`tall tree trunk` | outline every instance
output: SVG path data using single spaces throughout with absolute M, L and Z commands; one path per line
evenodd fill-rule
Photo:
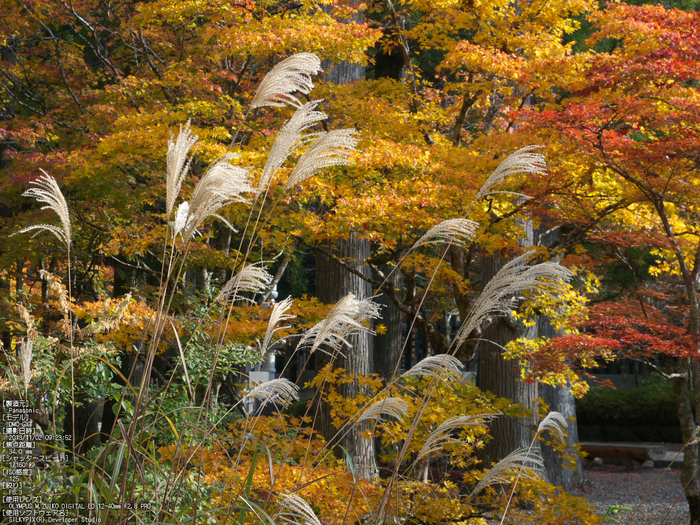
M 353 463 L 356 472 L 361 478 L 370 479 L 376 477 L 378 473 L 373 440 L 364 438 L 359 434 L 367 427 L 354 425 L 341 430 L 333 427 L 330 420 L 330 407 L 322 403 L 317 418 L 317 422 L 324 437 L 333 443 L 341 443 L 348 452 Z M 348 271 L 330 257 L 318 252 L 317 259 L 317 297 L 325 303 L 335 303 L 350 292 L 360 299 L 371 297 L 372 289 L 368 282 Z M 372 337 L 368 334 L 361 334 L 350 339 L 352 347 L 343 349 L 345 357 L 338 355 L 332 360 L 334 366 L 346 369 L 352 374 L 367 374 L 372 372 Z M 361 263 L 371 255 L 369 241 L 358 238 L 354 233 L 347 239 L 341 240 L 329 248 L 335 255 L 348 261 L 357 269 L 368 275 L 369 268 Z M 344 385 L 339 385 L 339 392 L 345 397 L 354 397 L 361 391 L 357 381 Z M 329 362 L 332 358 L 319 351 L 316 356 L 316 369 L 318 370 Z
M 529 448 L 532 439 L 537 407 L 534 400 L 539 396 L 538 383 L 520 382 L 520 370 L 518 361 L 504 359 L 502 355 L 504 346 L 517 338 L 534 335 L 534 329 L 528 329 L 521 324 L 508 318 L 499 317 L 493 319 L 490 325 L 486 327 L 479 345 L 479 365 L 477 377 L 477 386 L 481 389 L 523 405 L 533 412 L 533 417 L 516 418 L 503 416 L 495 419 L 491 426 L 491 434 L 493 438 L 485 447 L 482 456 L 486 461 L 495 462 L 503 458 L 517 448 Z M 488 283 L 505 263 L 501 255 L 497 253 L 486 258 L 483 264 L 483 283 Z
M 397 370 L 402 353 L 402 313 L 385 293 L 381 293 L 377 299 L 378 303 L 382 305 L 382 315 L 381 324 L 386 327 L 386 333 L 375 336 L 374 341 L 374 371 L 389 382 Z M 396 268 L 388 279 L 394 284 L 395 289 L 400 290 L 402 281 L 400 272 Z M 385 276 L 392 272 L 392 267 L 386 265 L 380 269 Z
M 573 459 L 571 464 L 564 455 L 545 443 L 541 445 L 542 454 L 545 465 L 545 471 L 548 481 L 553 485 L 562 487 L 566 491 L 570 492 L 583 483 L 584 479 L 582 461 L 575 448 L 578 443 L 578 427 L 576 417 L 576 411 L 575 398 L 567 386 L 554 387 L 547 385 L 541 384 L 539 388 L 540 397 L 548 404 L 549 410 L 560 412 L 566 419 L 569 425 L 566 431 L 566 455 Z M 557 228 L 551 228 L 551 224 L 542 224 L 535 232 L 538 238 L 537 244 L 547 247 L 551 247 L 561 239 L 561 230 Z M 537 337 L 553 338 L 560 336 L 546 317 L 540 316 L 537 321 Z

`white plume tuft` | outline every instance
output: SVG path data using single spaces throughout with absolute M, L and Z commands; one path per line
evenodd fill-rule
M 267 106 L 280 107 L 287 105 L 301 107 L 301 102 L 292 94 L 296 92 L 307 94 L 314 88 L 310 77 L 321 71 L 321 61 L 317 56 L 311 53 L 298 53 L 278 63 L 263 79 L 251 104 L 251 109 Z
M 468 316 L 464 321 L 456 336 L 456 346 L 461 345 L 471 332 L 476 328 L 488 317 L 494 315 L 509 315 L 517 305 L 517 299 L 516 294 L 526 290 L 530 290 L 551 295 L 564 292 L 566 283 L 573 277 L 572 273 L 566 268 L 557 263 L 546 262 L 531 266 L 526 263 L 532 253 L 526 253 L 515 258 L 502 267 L 499 271 L 487 284 L 473 306 Z
M 285 407 L 294 401 L 299 399 L 298 394 L 299 387 L 287 379 L 283 378 L 275 379 L 256 385 L 244 398 L 244 400 L 258 400 L 265 404 L 271 402 Z
M 304 499 L 297 495 L 289 492 L 280 499 L 280 506 L 286 511 L 279 514 L 284 522 L 305 525 L 322 525 L 320 521 L 315 514 L 312 508 Z
M 241 300 L 252 301 L 241 295 L 241 292 L 247 292 L 255 294 L 261 293 L 267 289 L 267 285 L 272 279 L 272 277 L 263 266 L 264 262 L 260 262 L 245 266 L 222 287 L 215 300 L 217 301 L 232 301 Z
M 22 196 L 35 198 L 37 201 L 48 204 L 40 209 L 51 209 L 58 215 L 61 222 L 62 228 L 46 224 L 40 224 L 26 227 L 11 235 L 11 236 L 35 230 L 39 230 L 37 234 L 43 231 L 49 231 L 59 239 L 69 250 L 71 243 L 71 227 L 69 210 L 65 199 L 58 185 L 57 181 L 43 170 L 40 171 L 44 174 L 30 183 L 37 187 L 26 190 Z
M 543 460 L 538 456 L 530 451 L 523 449 L 517 449 L 500 461 L 486 473 L 473 490 L 469 497 L 470 500 L 488 486 L 499 483 L 509 483 L 509 478 L 517 474 L 525 478 L 536 480 L 540 478 L 539 474 L 542 470 L 544 466 Z
M 519 173 L 536 173 L 541 174 L 546 171 L 546 164 L 544 155 L 531 152 L 543 146 L 532 145 L 520 149 L 506 158 L 490 176 L 479 191 L 475 199 L 478 200 L 491 193 L 491 190 L 499 185 L 503 182 L 510 176 Z
M 318 323 L 306 332 L 299 343 L 299 349 L 305 346 L 310 347 L 309 352 L 312 353 L 318 349 L 327 352 L 322 346 L 327 346 L 338 353 L 343 346 L 351 346 L 347 340 L 350 336 L 364 332 L 374 333 L 371 329 L 363 326 L 362 321 L 380 318 L 379 311 L 379 306 L 370 299 L 359 300 L 352 294 L 348 294 L 337 303 L 331 311 L 326 319 Z
M 407 414 L 408 406 L 406 401 L 397 397 L 390 397 L 378 401 L 366 408 L 361 414 L 357 420 L 358 423 L 371 419 L 379 420 L 386 417 L 392 417 L 397 419 L 401 419 Z
M 427 376 L 450 381 L 461 376 L 463 364 L 455 357 L 448 354 L 441 354 L 439 355 L 429 356 L 425 358 L 404 373 L 401 377 L 416 376 Z
M 315 175 L 320 169 L 331 166 L 348 165 L 352 163 L 351 154 L 356 148 L 358 141 L 354 129 L 342 129 L 316 134 L 308 134 L 309 138 L 314 135 L 319 137 L 300 159 L 284 187 L 284 191 Z
M 565 442 L 565 436 L 564 431 L 568 426 L 566 419 L 561 413 L 552 410 L 540 423 L 538 427 L 537 434 L 539 434 L 545 431 L 549 431 L 561 442 Z
M 185 241 L 189 241 L 195 233 L 197 228 L 208 218 L 213 216 L 220 219 L 233 229 L 231 225 L 217 213 L 224 207 L 235 202 L 250 202 L 243 194 L 255 191 L 248 178 L 248 170 L 240 167 L 234 166 L 227 161 L 237 156 L 233 155 L 225 155 L 211 166 L 196 186 L 193 195 L 189 202 L 189 213 L 186 220 L 183 235 Z
M 468 240 L 473 239 L 475 233 L 478 227 L 478 223 L 467 219 L 457 218 L 443 221 L 432 228 L 417 241 L 412 247 L 415 248 L 432 243 L 449 243 L 462 245 Z
M 319 101 L 314 101 L 303 105 L 297 110 L 293 116 L 282 128 L 277 136 L 269 154 L 261 178 L 258 191 L 264 191 L 267 187 L 277 171 L 291 154 L 304 140 L 303 132 L 318 122 L 327 118 L 326 114 L 318 111 L 314 111 Z
M 458 416 L 447 419 L 434 430 L 428 437 L 425 443 L 419 452 L 416 461 L 430 454 L 437 452 L 446 445 L 463 443 L 462 440 L 452 437 L 451 434 L 456 430 L 466 426 L 471 426 L 486 427 L 485 423 L 497 416 L 497 414 L 489 413 L 469 416 Z
M 180 192 L 183 181 L 193 157 L 187 158 L 190 149 L 196 144 L 198 137 L 191 132 L 189 119 L 185 126 L 180 126 L 180 132 L 176 140 L 171 137 L 168 143 L 166 182 L 166 216 L 169 217 L 173 210 L 175 202 Z
M 260 346 L 261 355 L 265 355 L 272 344 L 272 338 L 277 331 L 290 327 L 288 326 L 277 326 L 278 324 L 295 318 L 297 316 L 285 313 L 291 308 L 293 302 L 292 298 L 289 297 L 274 305 L 268 324 L 265 336 Z

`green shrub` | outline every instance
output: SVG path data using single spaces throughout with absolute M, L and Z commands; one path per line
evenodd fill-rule
M 649 378 L 641 381 L 637 388 L 625 391 L 604 387 L 594 387 L 581 399 L 577 401 L 577 414 L 579 426 L 579 438 L 583 441 L 681 441 L 678 418 L 674 400 L 671 381 L 656 373 Z

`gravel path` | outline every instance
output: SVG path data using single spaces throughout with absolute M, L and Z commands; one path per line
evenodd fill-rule
M 630 507 L 632 511 L 623 510 L 620 515 L 622 524 L 635 525 L 686 525 L 689 521 L 688 507 L 683 494 L 680 479 L 680 469 L 668 469 L 664 474 L 664 469 L 657 468 L 632 471 L 622 466 L 606 466 L 591 467 L 584 471 L 585 479 L 583 490 L 575 490 L 574 495 L 580 496 L 592 503 L 602 517 L 610 506 L 619 505 Z M 634 510 L 636 514 L 632 517 Z

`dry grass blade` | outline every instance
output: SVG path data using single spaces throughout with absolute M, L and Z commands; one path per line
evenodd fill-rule
M 198 137 L 191 132 L 189 120 L 186 125 L 180 127 L 180 131 L 176 140 L 171 137 L 168 143 L 166 179 L 166 217 L 169 217 L 172 213 L 175 201 L 180 192 L 181 186 L 193 157 L 188 158 L 188 154 L 191 148 L 196 144 Z
M 22 196 L 34 198 L 39 202 L 48 204 L 40 209 L 51 209 L 57 214 L 61 222 L 61 228 L 52 225 L 44 224 L 40 224 L 26 227 L 11 235 L 11 236 L 35 230 L 39 230 L 37 234 L 43 231 L 49 231 L 59 239 L 69 250 L 71 243 L 71 227 L 69 210 L 65 199 L 55 179 L 47 174 L 45 171 L 41 170 L 43 175 L 30 183 L 37 187 L 26 190 Z
M 458 377 L 461 377 L 463 365 L 457 358 L 448 354 L 439 354 L 441 355 L 430 356 L 425 358 L 404 373 L 401 377 L 418 376 L 427 376 L 450 381 Z
M 298 53 L 278 63 L 265 77 L 261 83 L 251 104 L 251 109 L 267 106 L 280 107 L 288 104 L 299 108 L 302 103 L 292 94 L 297 92 L 308 95 L 314 86 L 311 77 L 321 71 L 321 61 L 317 56 L 311 53 Z
M 544 155 L 531 152 L 541 146 L 526 146 L 507 157 L 491 175 L 484 184 L 477 194 L 476 201 L 489 194 L 494 188 L 502 183 L 510 176 L 519 173 L 536 173 L 541 174 L 546 171 L 546 164 Z
M 265 404 L 271 402 L 286 407 L 295 400 L 298 400 L 298 391 L 299 387 L 290 381 L 284 378 L 279 378 L 256 385 L 244 398 L 244 401 L 258 400 Z
M 227 221 L 217 214 L 222 208 L 235 202 L 246 203 L 250 201 L 243 194 L 254 192 L 254 188 L 250 184 L 248 177 L 248 170 L 243 168 L 231 165 L 228 161 L 237 156 L 234 155 L 226 155 L 214 163 L 207 171 L 197 185 L 189 203 L 189 213 L 184 221 L 184 237 L 187 242 L 194 234 L 196 229 L 208 218 L 214 216 L 226 223 L 229 227 L 233 228 Z
M 306 332 L 299 343 L 298 348 L 309 347 L 310 354 L 319 349 L 328 353 L 322 346 L 328 346 L 333 351 L 339 352 L 343 346 L 351 346 L 347 340 L 350 336 L 364 332 L 375 333 L 361 323 L 366 320 L 380 318 L 378 305 L 369 299 L 359 300 L 352 294 L 348 294 L 337 303 L 331 311 L 326 319 L 318 323 Z
M 344 129 L 318 134 L 318 138 L 300 159 L 284 187 L 284 191 L 315 175 L 321 169 L 332 166 L 347 165 L 352 163 L 351 153 L 355 151 L 358 141 L 354 129 Z
M 33 358 L 33 337 L 27 337 L 21 345 L 20 354 L 20 360 L 22 369 L 25 392 L 27 391 L 31 382 L 32 375 L 31 370 L 31 366 Z
M 277 136 L 268 156 L 261 178 L 258 190 L 261 192 L 265 190 L 276 173 L 289 156 L 304 140 L 303 132 L 318 122 L 327 118 L 326 114 L 318 111 L 314 111 L 319 101 L 314 101 L 303 105 L 297 110 L 293 116 L 283 127 Z
M 468 317 L 459 329 L 456 338 L 456 345 L 460 346 L 473 330 L 477 327 L 488 317 L 494 315 L 509 315 L 517 304 L 517 294 L 526 290 L 553 295 L 564 291 L 565 285 L 573 276 L 568 269 L 556 263 L 545 262 L 532 266 L 528 265 L 527 261 L 531 254 L 525 253 L 509 262 L 489 281 L 476 301 Z
M 321 525 L 321 523 L 310 505 L 302 498 L 295 494 L 290 493 L 282 496 L 279 503 L 283 510 L 279 515 L 286 523 L 299 523 L 302 525 Z
M 432 228 L 412 245 L 414 249 L 427 244 L 436 243 L 449 243 L 462 245 L 468 240 L 473 238 L 478 227 L 478 223 L 467 219 L 457 218 L 443 221 Z
M 277 331 L 288 328 L 290 326 L 278 326 L 279 323 L 290 320 L 295 318 L 297 316 L 285 313 L 291 308 L 293 302 L 292 298 L 288 297 L 282 301 L 275 304 L 269 320 L 267 329 L 263 340 L 260 346 L 261 355 L 265 355 L 272 344 L 272 339 Z
M 537 434 L 539 434 L 545 431 L 550 431 L 559 441 L 564 442 L 565 440 L 565 436 L 564 431 L 568 426 L 566 419 L 561 413 L 552 410 L 540 423 L 538 427 Z
M 543 460 L 536 455 L 524 449 L 519 449 L 514 451 L 500 461 L 486 473 L 473 490 L 469 496 L 469 500 L 473 499 L 476 495 L 488 486 L 499 483 L 509 483 L 509 478 L 517 474 L 526 478 L 535 480 L 540 478 L 539 474 L 542 470 L 544 466 Z
M 255 263 L 246 266 L 226 283 L 221 289 L 215 300 L 218 301 L 228 301 L 243 300 L 251 302 L 253 300 L 240 295 L 242 291 L 256 294 L 265 291 L 268 283 L 272 280 L 272 277 L 262 265 L 264 263 Z
M 378 420 L 389 417 L 400 419 L 407 415 L 408 406 L 407 402 L 400 398 L 396 397 L 390 397 L 378 401 L 369 406 L 361 413 L 356 422 L 359 423 L 371 419 Z
M 497 414 L 488 413 L 470 416 L 458 416 L 450 418 L 445 421 L 435 430 L 429 435 L 425 443 L 419 452 L 416 461 L 430 454 L 437 452 L 446 445 L 463 443 L 462 440 L 452 437 L 453 432 L 465 426 L 477 426 L 486 428 L 485 423 L 498 416 Z

